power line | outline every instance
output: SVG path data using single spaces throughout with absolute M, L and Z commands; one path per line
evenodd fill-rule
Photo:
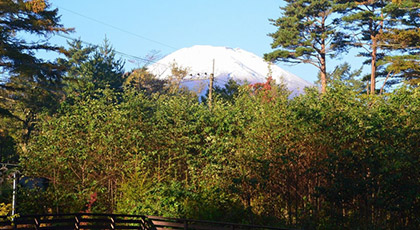
M 67 9 L 59 6 L 57 4 L 57 7 L 61 9 L 77 15 L 84 18 L 88 19 L 95 22 L 120 31 L 131 35 L 157 44 L 170 48 L 174 50 L 176 50 L 178 49 L 172 46 L 155 40 L 132 32 L 118 27 L 107 23 L 96 19 L 79 13 L 72 10 Z
M 120 55 L 123 56 L 139 60 L 150 63 L 156 64 L 162 66 L 166 68 L 165 71 L 173 66 L 171 65 L 160 63 L 156 60 L 151 60 L 144 58 L 125 53 L 117 50 L 113 49 L 115 53 Z M 56 34 L 60 37 L 71 40 L 75 41 L 79 41 L 89 46 L 95 47 L 99 47 L 100 46 L 83 40 L 74 38 L 66 35 L 60 34 Z M 205 80 L 209 80 L 209 78 L 207 76 L 203 78 L 199 77 L 197 77 L 197 75 L 200 76 L 200 75 L 199 71 L 194 71 L 198 73 L 199 74 L 191 74 L 189 75 L 196 78 L 188 78 L 181 81 L 184 82 L 189 82 Z M 204 73 L 204 75 L 207 75 L 207 73 Z
M 117 50 L 113 49 L 116 54 L 134 59 L 140 60 L 145 62 L 152 63 L 163 66 L 166 68 L 170 68 L 173 66 L 167 64 L 159 63 L 159 62 L 155 60 L 151 60 L 144 58 L 125 53 Z M 198 73 L 196 74 L 190 74 L 190 76 L 194 76 L 196 78 L 191 78 L 183 79 L 182 82 L 192 82 L 196 81 L 209 80 L 211 76 L 207 76 L 207 72 L 203 74 L 207 77 L 201 78 L 203 77 L 197 77 L 197 75 L 200 76 L 200 71 L 194 71 Z M 66 35 L 60 34 L 56 34 L 60 37 L 71 40 L 75 41 L 79 41 L 83 43 L 84 44 L 94 47 L 100 46 L 83 40 L 74 38 Z M 215 78 L 214 80 L 217 81 L 227 83 L 227 81 L 225 80 Z
M 113 49 L 115 53 L 120 55 L 123 56 L 130 58 L 139 60 L 150 63 L 155 63 L 159 65 L 162 65 L 167 67 L 169 66 L 161 63 L 157 63 L 158 62 L 157 61 L 144 58 L 136 56 L 129 54 Z M 79 41 L 83 43 L 84 44 L 94 47 L 98 47 L 100 46 L 89 42 L 83 41 L 85 40 L 77 39 L 66 35 L 60 34 L 56 34 L 60 37 L 71 40 L 75 41 Z

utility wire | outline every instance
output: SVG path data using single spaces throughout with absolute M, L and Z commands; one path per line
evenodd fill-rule
M 152 63 L 163 66 L 167 68 L 171 68 L 172 66 L 165 64 L 161 63 L 157 63 L 159 62 L 155 60 L 151 60 L 144 58 L 125 53 L 114 49 L 114 52 L 117 54 L 134 59 L 140 60 L 148 63 Z M 66 35 L 60 34 L 56 34 L 60 37 L 71 40 L 75 41 L 79 41 L 83 43 L 84 44 L 94 47 L 98 47 L 100 45 L 96 45 L 92 43 L 84 41 L 85 40 L 77 39 Z M 191 78 L 183 79 L 182 82 L 189 82 L 205 80 L 209 80 L 210 78 L 206 76 L 205 78 L 201 78 L 199 77 L 195 78 Z M 225 80 L 215 78 L 216 81 L 227 83 L 227 81 Z M 190 76 L 196 76 L 196 74 L 192 75 Z M 201 71 L 197 71 L 195 72 L 199 72 Z
M 140 60 L 145 62 L 152 63 L 163 66 L 168 69 L 172 67 L 171 65 L 164 64 L 159 62 L 155 60 L 151 60 L 144 58 L 136 56 L 119 51 L 113 49 L 116 54 L 134 59 Z M 98 47 L 100 45 L 95 45 L 95 44 L 78 39 L 66 35 L 60 34 L 56 34 L 60 37 L 71 40 L 75 41 L 79 41 L 86 45 L 94 47 Z M 203 78 L 197 77 L 195 76 L 201 74 L 192 74 L 189 76 L 193 76 L 197 78 L 187 78 L 182 80 L 182 82 L 188 82 L 205 80 L 209 80 L 209 78 L 207 76 Z M 200 71 L 196 71 L 194 72 L 200 73 Z
M 120 55 L 123 56 L 130 58 L 135 59 L 149 63 L 155 63 L 159 65 L 162 65 L 166 67 L 170 67 L 169 66 L 161 63 L 159 63 L 155 60 L 151 60 L 144 58 L 136 56 L 129 54 L 113 49 L 115 53 Z M 89 42 L 84 41 L 80 39 L 77 39 L 66 35 L 60 34 L 56 34 L 60 37 L 71 40 L 75 41 L 79 41 L 89 46 L 95 47 L 99 47 L 99 45 L 96 45 Z
M 72 10 L 67 9 L 56 5 L 57 7 L 61 9 L 77 15 L 84 18 L 88 19 L 95 22 L 106 26 L 114 29 L 131 35 L 157 44 L 170 48 L 174 50 L 176 50 L 178 49 L 170 45 L 154 40 L 140 35 L 124 29 L 118 27 L 107 23 L 96 19 L 79 13 Z

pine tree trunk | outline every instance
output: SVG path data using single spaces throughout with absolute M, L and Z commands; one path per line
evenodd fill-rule
M 321 90 L 322 94 L 324 94 L 326 93 L 327 81 L 327 76 L 326 63 L 325 46 L 325 41 L 326 40 L 322 39 L 321 43 L 320 65 L 321 63 L 320 69 L 321 69 L 320 73 L 321 81 Z
M 373 95 L 375 94 L 376 82 L 376 69 L 377 49 L 377 40 L 376 36 L 371 35 L 372 43 L 371 63 L 371 86 L 370 91 L 371 95 Z
M 325 94 L 326 92 L 327 79 L 326 74 L 326 64 L 324 59 L 321 59 L 321 74 L 320 72 L 321 78 L 321 88 L 322 86 L 321 90 L 322 94 Z

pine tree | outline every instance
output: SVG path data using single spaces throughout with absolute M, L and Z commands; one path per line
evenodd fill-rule
M 50 9 L 50 6 L 46 0 L 0 0 L 0 6 L 0 111 L 0 115 L 10 117 L 19 123 L 19 127 L 24 131 L 20 134 L 21 140 L 26 143 L 34 127 L 37 113 L 43 110 L 53 110 L 60 96 L 61 78 L 64 68 L 53 61 L 49 61 L 36 57 L 36 51 L 47 51 L 60 52 L 62 48 L 48 44 L 48 38 L 52 35 L 59 33 L 66 33 L 70 31 L 59 24 L 58 9 Z M 6 124 L 2 122 L 0 126 L 10 128 L 10 124 Z M 36 40 L 30 40 L 30 38 L 36 38 Z
M 342 0 L 338 0 L 337 5 L 340 12 L 345 16 L 341 18 L 345 23 L 344 28 L 348 30 L 351 39 L 346 43 L 350 46 L 364 49 L 364 52 L 360 52 L 359 55 L 369 59 L 364 63 L 366 64 L 370 62 L 371 66 L 370 83 L 370 93 L 375 95 L 376 87 L 377 63 L 378 56 L 383 55 L 378 53 L 378 47 L 379 37 L 382 32 L 384 27 L 383 20 L 384 19 L 383 10 L 387 3 L 386 1 L 380 0 L 367 0 L 369 1 L 361 0 L 356 1 Z
M 283 15 L 276 20 L 271 20 L 274 26 L 278 27 L 277 32 L 269 34 L 273 39 L 271 47 L 276 50 L 263 56 L 268 61 L 283 61 L 293 63 L 308 63 L 313 65 L 320 70 L 322 89 L 323 94 L 326 91 L 327 79 L 326 59 L 327 55 L 334 55 L 344 50 L 342 44 L 343 34 L 335 30 L 335 24 L 331 19 L 333 11 L 333 1 L 325 0 L 287 0 L 287 5 L 281 8 Z
M 420 2 L 416 1 L 409 0 L 405 1 L 394 1 L 386 7 L 385 11 L 393 19 L 389 22 L 399 26 L 384 31 L 381 37 L 380 47 L 386 51 L 393 53 L 378 61 L 380 62 L 378 63 L 386 66 L 385 72 L 386 78 L 380 92 L 382 92 L 385 84 L 393 85 L 391 84 L 400 83 L 403 79 L 409 84 L 414 86 L 420 84 Z M 393 79 L 388 80 L 391 76 Z
M 375 94 L 377 91 L 376 83 L 378 77 L 385 77 L 385 82 L 392 75 L 398 74 L 402 75 L 406 71 L 413 73 L 419 72 L 413 68 L 418 62 L 413 54 L 418 53 L 419 23 L 419 5 L 418 1 L 374 0 L 360 0 L 356 1 L 342 0 L 336 0 L 338 12 L 342 13 L 343 26 L 350 38 L 347 42 L 348 46 L 364 49 L 359 55 L 367 58 L 365 64 L 371 64 L 370 83 L 370 94 Z
M 92 91 L 96 89 L 103 89 L 108 87 L 117 90 L 121 90 L 124 82 L 124 69 L 123 71 L 124 64 L 122 60 L 115 57 L 115 52 L 107 39 L 105 38 L 103 45 L 99 47 L 95 46 L 90 46 L 84 47 L 79 39 L 67 43 L 71 46 L 67 50 L 65 59 L 60 58 L 57 62 L 64 66 L 65 66 L 67 71 L 66 78 L 67 91 L 83 92 Z
M 5 84 L 10 76 L 18 76 L 21 78 L 25 77 L 39 81 L 58 81 L 60 76 L 60 67 L 51 62 L 40 59 L 36 57 L 35 52 L 40 50 L 51 51 L 55 51 L 59 52 L 61 48 L 56 46 L 50 45 L 47 40 L 50 35 L 62 32 L 67 32 L 70 30 L 64 28 L 59 22 L 58 9 L 50 10 L 47 0 L 36 0 L 26 1 L 20 0 L 16 1 L 8 0 L 0 0 L 0 44 L 2 49 L 0 51 L 0 70 L 3 76 L 3 82 L 0 86 L 6 89 Z M 34 35 L 45 39 L 35 42 L 26 40 L 22 38 L 22 34 Z

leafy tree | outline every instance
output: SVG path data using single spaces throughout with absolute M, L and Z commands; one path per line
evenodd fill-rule
M 350 40 L 347 44 L 356 47 L 363 48 L 365 52 L 360 52 L 360 55 L 369 58 L 365 63 L 366 64 L 370 62 L 371 66 L 370 83 L 370 93 L 375 95 L 376 89 L 377 61 L 382 54 L 378 54 L 378 49 L 379 37 L 384 28 L 384 14 L 383 10 L 390 1 L 377 0 L 373 1 L 351 1 L 343 0 L 345 1 L 337 0 L 339 11 L 345 15 L 342 19 L 345 23 L 345 28 L 349 29 L 351 36 L 349 36 Z
M 327 60 L 326 62 L 327 55 L 333 55 L 344 50 L 342 40 L 344 35 L 336 30 L 336 26 L 333 22 L 332 17 L 334 6 L 333 1 L 325 0 L 320 1 L 318 0 L 287 0 L 287 5 L 281 8 L 283 15 L 279 18 L 275 20 L 271 20 L 274 26 L 278 27 L 277 32 L 269 34 L 273 39 L 271 47 L 276 50 L 263 56 L 268 61 L 283 61 L 293 63 L 308 63 L 313 65 L 320 70 L 322 91 L 325 94 L 327 85 Z
M 214 86 L 213 92 L 215 96 L 220 98 L 226 101 L 228 101 L 232 102 L 239 92 L 239 90 L 241 86 L 238 82 L 232 79 L 229 79 L 229 80 L 225 85 L 221 86 L 218 85 Z M 208 97 L 209 91 L 208 89 L 205 95 L 201 97 L 201 101 L 204 103 L 206 103 Z
M 189 70 L 187 68 L 180 66 L 176 63 L 172 63 L 171 66 L 171 74 L 168 78 L 168 86 L 167 84 L 168 93 L 173 94 L 175 95 L 181 91 L 186 92 L 186 87 L 182 86 L 182 83 L 187 75 Z
M 57 74 L 58 66 L 53 63 L 40 59 L 35 56 L 35 51 L 39 50 L 56 51 L 60 51 L 60 47 L 49 45 L 46 40 L 40 40 L 37 42 L 28 42 L 21 38 L 21 33 L 30 34 L 47 38 L 49 35 L 61 32 L 68 32 L 69 30 L 64 28 L 59 22 L 59 18 L 57 9 L 51 10 L 47 1 L 43 0 L 20 1 L 5 0 L 0 3 L 2 11 L 0 12 L 1 24 L 0 40 L 2 47 L 0 59 L 0 67 L 4 77 L 8 75 L 19 75 L 23 74 L 26 77 L 32 77 L 38 80 L 59 80 Z
M 72 95 L 71 103 L 65 103 L 61 106 L 60 112 L 51 117 L 45 115 L 39 126 L 40 132 L 31 142 L 29 150 L 21 156 L 21 163 L 25 169 L 26 175 L 46 178 L 52 181 L 48 191 L 52 200 L 50 207 L 56 212 L 76 212 L 89 210 L 94 211 L 112 211 L 115 205 L 116 186 L 124 174 L 125 165 L 129 163 L 140 150 L 135 150 L 138 145 L 132 142 L 141 141 L 142 128 L 134 129 L 128 127 L 135 124 L 135 120 L 130 120 L 128 114 L 129 110 L 121 110 L 122 104 L 117 98 L 119 96 L 110 89 L 99 89 L 87 96 Z M 92 194 L 97 195 L 97 202 L 88 206 Z M 131 114 L 133 118 L 138 118 L 141 114 Z
M 132 70 L 131 73 L 128 73 L 124 83 L 124 87 L 129 88 L 134 88 L 138 90 L 142 91 L 149 95 L 153 94 L 154 93 L 165 93 L 166 89 L 167 82 L 164 80 L 156 78 L 157 77 L 149 72 L 148 72 L 147 68 L 143 67 L 143 68 Z
M 7 163 L 17 163 L 18 159 L 18 157 L 16 153 L 17 151 L 16 147 L 17 148 L 15 139 L 11 136 L 10 135 L 7 130 L 1 129 L 0 130 L 0 162 Z
M 418 225 L 420 177 L 419 173 L 420 103 L 419 88 L 403 87 L 391 94 L 368 96 L 355 89 L 353 83 L 342 79 L 352 76 L 352 72 L 344 65 L 333 74 L 337 79 L 330 82 L 327 92 L 321 98 L 318 89 L 307 89 L 306 94 L 289 99 L 290 93 L 283 87 L 268 83 L 240 87 L 230 102 L 216 97 L 211 111 L 193 95 L 179 91 L 175 93 L 146 95 L 132 87 L 118 93 L 110 89 L 98 89 L 94 94 L 70 94 L 71 99 L 62 104 L 58 114 L 44 117 L 39 125 L 39 135 L 32 139 L 27 152 L 20 158 L 27 174 L 49 178 L 52 182 L 48 191 L 35 197 L 40 207 L 52 208 L 53 212 L 80 211 L 107 211 L 241 222 L 246 223 L 280 225 L 297 228 L 317 229 L 416 229 Z

